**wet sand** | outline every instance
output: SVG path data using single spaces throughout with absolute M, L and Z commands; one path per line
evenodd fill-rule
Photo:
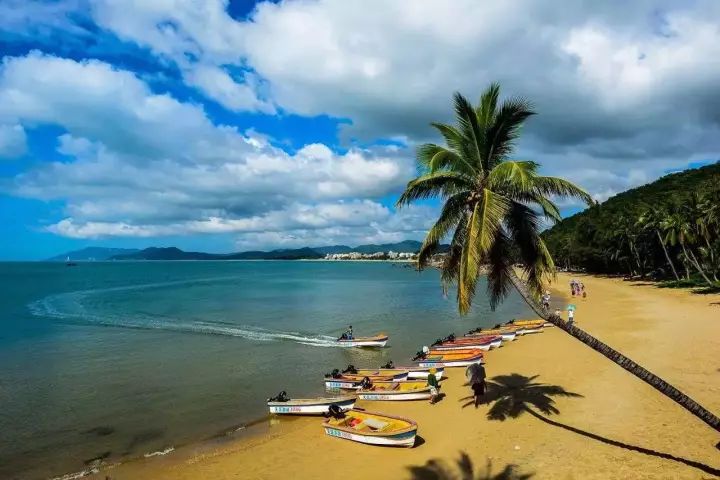
M 455 462 L 464 451 L 480 474 L 490 467 L 494 476 L 511 464 L 519 474 L 532 474 L 531 479 L 671 478 L 676 479 L 720 478 L 720 451 L 713 446 L 720 440 L 720 434 L 653 389 L 560 330 L 548 327 L 543 333 L 523 337 L 487 354 L 487 376 L 510 385 L 509 392 L 517 408 L 502 408 L 506 404 L 493 402 L 473 407 L 462 369 L 449 369 L 441 388 L 446 397 L 435 406 L 424 402 L 358 402 L 364 408 L 416 419 L 421 439 L 414 449 L 394 449 L 368 446 L 325 436 L 318 418 L 276 421 L 267 433 L 233 441 L 180 448 L 166 456 L 135 461 L 103 470 L 94 478 L 131 479 L 309 479 L 313 478 L 378 479 L 445 478 L 411 471 L 434 458 L 456 475 Z M 614 279 L 574 275 L 586 284 L 588 299 L 576 299 L 576 324 L 684 391 L 707 408 L 720 415 L 720 295 L 699 295 Z M 570 276 L 561 274 L 556 285 L 566 291 Z M 487 418 L 490 411 L 507 416 L 504 420 Z M 553 385 L 579 396 L 562 396 Z M 548 409 L 555 413 L 543 416 L 539 410 Z M 530 381 L 532 388 L 520 387 Z

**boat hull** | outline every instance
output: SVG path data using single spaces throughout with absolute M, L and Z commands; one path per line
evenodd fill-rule
M 380 335 L 373 337 L 358 337 L 351 340 L 337 340 L 337 344 L 342 347 L 378 348 L 385 347 L 389 337 L 385 335 Z
M 334 420 L 330 419 L 322 424 L 327 435 L 333 437 L 371 445 L 402 447 L 413 447 L 415 443 L 417 432 L 417 424 L 410 420 L 399 417 L 363 411 L 364 416 L 371 416 L 382 421 L 389 421 L 398 420 L 407 425 L 406 427 L 386 432 L 379 431 L 371 432 L 359 431 L 347 426 L 332 424 Z M 353 411 L 348 415 L 352 416 Z
M 489 341 L 488 343 L 478 343 L 460 344 L 450 343 L 442 345 L 436 345 L 432 347 L 432 351 L 447 351 L 472 349 L 476 349 L 486 351 L 490 350 L 492 345 Z
M 404 381 L 408 379 L 409 371 L 401 371 L 403 372 L 391 376 L 355 375 L 344 375 L 338 378 L 325 378 L 324 381 L 326 390 L 332 391 L 335 390 L 356 390 L 360 388 L 360 384 L 366 376 L 372 381 Z
M 358 398 L 362 400 L 375 401 L 401 401 L 424 400 L 430 399 L 432 395 L 429 388 L 423 388 L 425 389 L 415 391 L 399 392 L 385 391 L 387 392 L 375 392 L 369 391 L 365 392 L 361 391 L 358 394 Z
M 424 368 L 416 366 L 411 367 L 400 367 L 403 369 L 408 371 L 408 380 L 415 379 L 420 379 L 425 380 L 429 374 L 430 367 Z M 444 372 L 444 368 L 440 367 L 436 367 L 436 371 L 435 376 L 438 381 L 443 378 Z
M 484 364 L 484 358 L 481 354 L 473 357 L 454 359 L 446 359 L 448 360 L 439 359 L 435 360 L 431 359 L 422 360 L 418 361 L 418 366 L 422 367 L 431 368 L 446 367 L 444 368 L 453 367 L 466 367 L 475 363 Z
M 267 402 L 268 407 L 271 414 L 286 415 L 322 415 L 328 412 L 329 407 L 334 404 L 344 411 L 353 409 L 357 399 L 353 397 L 344 397 L 342 398 L 297 399 L 292 399 L 286 402 Z
M 324 426 L 325 433 L 331 437 L 340 438 L 370 445 L 402 447 L 410 448 L 414 446 L 417 432 L 417 429 L 408 432 L 385 436 L 372 436 L 349 432 L 339 428 Z

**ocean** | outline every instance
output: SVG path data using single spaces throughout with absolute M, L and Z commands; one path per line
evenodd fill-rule
M 204 439 L 262 418 L 266 413 L 265 399 L 283 390 L 296 397 L 323 395 L 322 374 L 343 366 L 376 367 L 392 359 L 397 364 L 407 363 L 415 352 L 438 337 L 531 315 L 519 297 L 513 293 L 494 313 L 490 311 L 481 281 L 472 314 L 460 318 L 452 295 L 443 297 L 437 270 L 416 271 L 405 264 L 381 262 L 264 261 L 208 262 L 97 262 L 68 267 L 61 263 L 0 263 L 0 478 L 46 478 L 81 470 L 97 458 L 112 463 Z M 391 335 L 387 348 L 376 350 L 343 349 L 332 341 L 351 324 L 357 337 L 382 332 Z

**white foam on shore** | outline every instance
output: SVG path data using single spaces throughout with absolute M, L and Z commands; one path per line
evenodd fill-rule
M 99 469 L 97 467 L 93 467 L 88 469 L 77 472 L 70 473 L 63 475 L 51 478 L 50 480 L 74 480 L 88 476 L 94 474 L 99 473 Z
M 176 449 L 175 448 L 171 446 L 159 451 L 145 453 L 144 456 L 146 458 L 157 456 L 163 456 L 168 454 L 174 451 Z
M 51 295 L 30 303 L 27 307 L 34 316 L 56 319 L 71 323 L 112 327 L 151 330 L 159 330 L 185 333 L 230 336 L 256 341 L 289 341 L 305 345 L 320 347 L 339 347 L 335 337 L 324 335 L 314 335 L 291 331 L 276 331 L 254 326 L 238 325 L 229 322 L 177 319 L 140 313 L 134 313 L 130 315 L 108 314 L 99 315 L 87 311 L 84 301 L 87 297 L 113 292 L 142 290 L 198 283 L 231 280 L 237 277 L 213 277 L 201 279 L 156 283 L 99 289 L 84 290 Z

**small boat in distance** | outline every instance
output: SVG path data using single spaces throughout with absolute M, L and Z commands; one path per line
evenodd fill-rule
M 376 348 L 385 347 L 386 344 L 390 336 L 381 333 L 374 336 L 368 337 L 354 337 L 350 339 L 342 338 L 338 339 L 337 342 L 340 346 L 345 347 L 374 347 Z
M 411 420 L 383 414 L 353 409 L 347 412 L 340 418 L 331 418 L 323 423 L 326 434 L 330 436 L 372 445 L 414 447 L 417 432 L 417 424 Z
M 268 399 L 267 404 L 271 414 L 290 415 L 322 415 L 328 413 L 332 404 L 342 411 L 349 410 L 355 407 L 356 397 L 352 396 L 326 397 L 299 399 L 288 398 L 284 391 L 277 396 Z
M 69 255 L 66 259 L 65 265 L 69 267 L 73 266 L 77 266 L 77 263 L 70 260 L 70 259 Z

